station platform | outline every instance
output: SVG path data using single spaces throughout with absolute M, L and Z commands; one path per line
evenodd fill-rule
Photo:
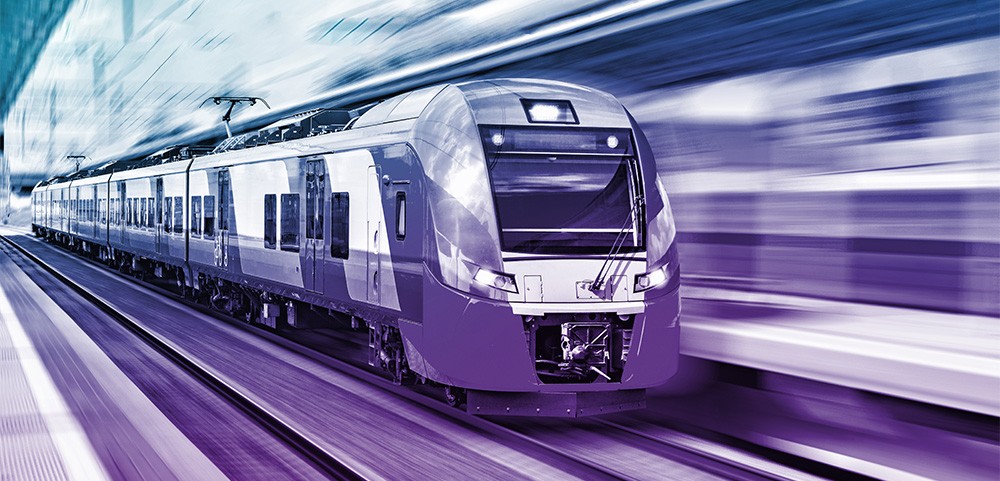
M 0 252 L 0 418 L 0 479 L 32 481 L 143 479 L 159 480 L 228 479 L 140 390 L 63 309 L 59 306 L 4 253 Z
M 991 317 L 939 312 L 709 287 L 682 286 L 682 355 L 788 375 L 991 416 L 1000 416 L 1000 321 Z

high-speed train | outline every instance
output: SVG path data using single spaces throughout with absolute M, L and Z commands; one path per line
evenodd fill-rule
M 645 389 L 663 383 L 676 372 L 679 355 L 679 267 L 671 209 L 646 138 L 628 111 L 612 95 L 572 84 L 528 79 L 506 79 L 441 85 L 402 94 L 362 111 L 317 110 L 259 130 L 228 139 L 210 152 L 186 146 L 40 183 L 33 191 L 33 231 L 138 276 L 172 279 L 187 294 L 249 321 L 273 327 L 301 328 L 335 320 L 369 328 L 370 364 L 383 367 L 396 382 L 432 382 L 445 386 L 447 400 L 477 414 L 579 416 L 644 407 Z

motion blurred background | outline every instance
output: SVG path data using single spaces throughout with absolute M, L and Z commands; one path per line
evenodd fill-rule
M 604 89 L 621 98 L 650 135 L 676 215 L 685 283 L 996 316 L 1000 314 L 1000 6 L 997 1 L 870 1 L 714 0 L 608 2 L 571 0 L 273 1 L 187 0 L 2 0 L 0 19 L 0 134 L 0 215 L 13 224 L 30 224 L 27 195 L 37 181 L 76 169 L 68 155 L 84 155 L 83 168 L 128 156 L 145 155 L 172 144 L 219 141 L 226 134 L 220 120 L 225 108 L 202 102 L 211 95 L 263 96 L 271 106 L 238 107 L 233 117 L 236 130 L 251 129 L 307 107 L 359 105 L 422 85 L 472 78 L 519 76 L 564 80 Z

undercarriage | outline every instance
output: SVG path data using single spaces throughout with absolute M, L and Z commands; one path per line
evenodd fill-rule
M 620 382 L 623 369 L 627 359 L 631 342 L 634 317 L 603 313 L 579 313 L 575 314 L 552 314 L 544 316 L 525 316 L 525 333 L 531 355 L 535 362 L 536 374 L 541 382 L 547 384 Z

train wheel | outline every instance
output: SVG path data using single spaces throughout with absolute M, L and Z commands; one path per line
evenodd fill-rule
M 445 399 L 447 404 L 452 407 L 459 407 L 466 402 L 466 393 L 465 389 L 446 385 L 444 389 L 445 393 Z

